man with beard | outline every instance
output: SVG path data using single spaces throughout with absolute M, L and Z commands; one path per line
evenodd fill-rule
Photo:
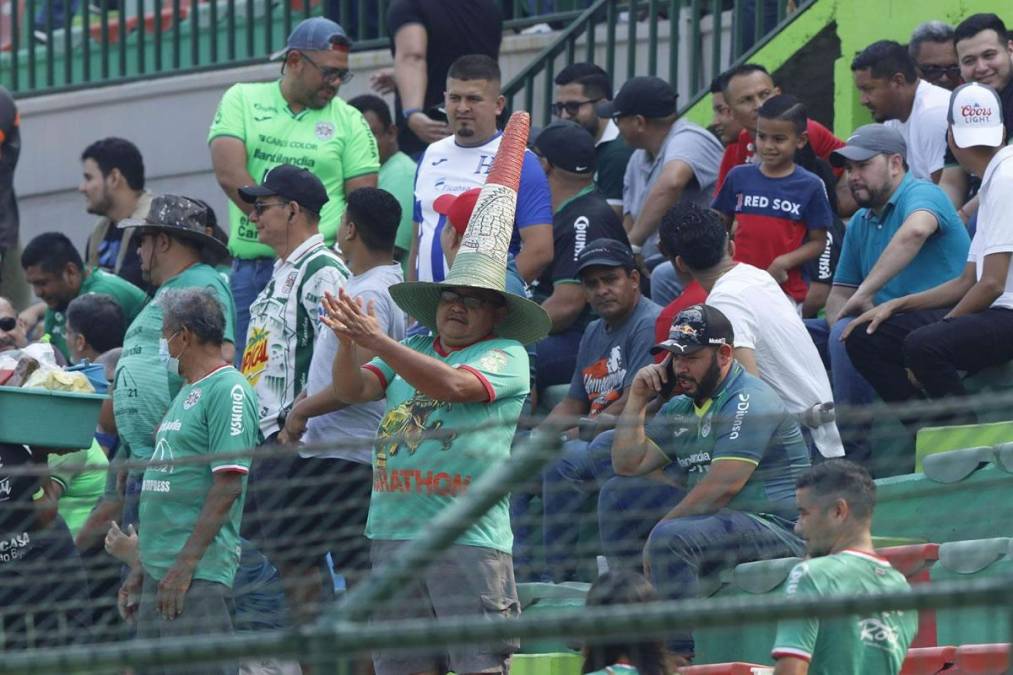
M 152 196 L 145 188 L 145 169 L 142 156 L 134 144 L 122 138 L 110 137 L 96 141 L 87 147 L 81 155 L 82 177 L 78 190 L 85 198 L 87 213 L 100 216 L 85 247 L 85 263 L 90 270 L 98 268 L 121 277 L 146 291 L 141 271 L 136 230 L 119 230 L 116 223 L 126 218 L 142 218 L 147 215 Z
M 283 163 L 307 169 L 323 182 L 329 199 L 320 214 L 319 231 L 328 247 L 333 245 L 345 205 L 345 195 L 360 187 L 376 187 L 380 163 L 375 138 L 361 113 L 336 97 L 340 86 L 353 78 L 348 66 L 351 42 L 340 25 L 319 16 L 302 21 L 289 36 L 285 49 L 273 56 L 282 60 L 282 77 L 274 82 L 234 84 L 222 97 L 208 136 L 215 176 L 229 199 L 229 250 L 234 259 L 230 283 L 237 307 L 236 355 L 242 357 L 250 318 L 248 309 L 274 272 L 275 255 L 271 248 L 258 240 L 257 230 L 249 217 L 255 205 L 241 200 L 239 188 L 261 183 L 269 170 Z
M 885 560 L 877 555 L 873 547 L 871 528 L 877 486 L 864 468 L 846 460 L 833 460 L 816 466 L 800 476 L 795 485 L 799 516 L 795 530 L 805 541 L 807 559 L 795 566 L 789 575 L 785 590 L 787 597 L 858 596 L 876 592 L 901 592 L 909 589 L 908 581 Z M 772 657 L 776 660 L 775 675 L 808 675 L 843 673 L 898 673 L 918 626 L 918 612 L 905 610 L 878 612 L 829 620 L 806 617 L 779 622 Z
M 598 513 L 603 546 L 611 567 L 635 567 L 642 563 L 663 600 L 697 597 L 701 580 L 743 562 L 801 554 L 801 541 L 791 532 L 798 514 L 793 493 L 796 479 L 810 467 L 809 452 L 796 420 L 772 388 L 735 361 L 733 326 L 721 311 L 707 305 L 694 305 L 681 312 L 673 323 L 668 339 L 652 348 L 651 353 L 668 352 L 664 361 L 638 371 L 616 428 L 611 455 L 617 477 L 606 482 L 600 494 Z M 690 632 L 671 633 L 668 646 L 674 655 L 691 661 L 695 645 Z M 654 398 L 679 394 L 664 404 L 650 423 L 645 424 L 646 410 Z
M 807 327 L 830 370 L 835 403 L 839 406 L 866 405 L 874 400 L 874 391 L 852 364 L 841 337 L 852 319 L 873 307 L 898 297 L 922 291 L 961 276 L 970 243 L 965 227 L 942 189 L 931 183 L 914 179 L 905 168 L 906 145 L 899 131 L 878 123 L 859 127 L 843 147 L 831 153 L 831 162 L 847 169 L 846 177 L 854 200 L 861 207 L 850 220 L 831 290 L 826 303 L 825 319 L 806 319 Z M 866 433 L 860 427 L 844 433 L 845 447 L 851 459 L 866 463 L 870 452 Z

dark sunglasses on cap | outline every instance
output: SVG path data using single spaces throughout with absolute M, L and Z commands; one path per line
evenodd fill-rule
M 9 332 L 15 329 L 18 321 L 16 317 L 12 316 L 9 316 L 0 318 L 0 330 L 7 332 Z
M 503 302 L 498 298 L 494 300 L 473 296 L 461 294 L 451 290 L 443 290 L 440 294 L 440 302 L 455 303 L 459 302 L 465 306 L 465 308 L 472 310 L 477 310 L 486 305 L 502 306 Z

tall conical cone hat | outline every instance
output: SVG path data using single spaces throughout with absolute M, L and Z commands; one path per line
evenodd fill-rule
M 530 116 L 523 111 L 512 114 L 504 131 L 500 145 L 486 182 L 478 198 L 464 234 L 460 248 L 445 280 L 441 282 L 404 282 L 390 287 L 389 292 L 398 306 L 436 333 L 436 311 L 442 290 L 454 287 L 469 287 L 499 292 L 506 299 L 507 317 L 493 329 L 496 335 L 526 344 L 536 341 L 547 335 L 551 327 L 551 319 L 538 304 L 515 294 L 506 291 L 506 273 L 510 240 L 513 232 L 517 196 L 530 125 Z

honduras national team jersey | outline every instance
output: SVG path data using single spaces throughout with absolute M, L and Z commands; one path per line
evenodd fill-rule
M 460 146 L 452 136 L 431 144 L 421 158 L 416 176 L 415 191 L 414 221 L 419 223 L 417 273 L 418 281 L 443 281 L 448 270 L 440 241 L 440 237 L 446 218 L 433 210 L 433 202 L 443 194 L 458 195 L 470 189 L 484 186 L 503 134 L 499 133 L 482 146 L 468 147 Z M 526 150 L 522 170 L 515 217 L 515 228 L 511 243 L 511 252 L 516 254 L 519 249 L 518 230 L 531 225 L 552 223 L 551 199 L 547 180 L 535 155 Z

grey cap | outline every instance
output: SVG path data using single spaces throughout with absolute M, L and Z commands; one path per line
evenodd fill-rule
M 878 154 L 899 154 L 906 157 L 906 143 L 900 132 L 892 127 L 881 124 L 869 124 L 857 128 L 846 141 L 846 145 L 832 152 L 829 159 L 831 164 L 836 167 L 843 166 L 846 160 L 857 161 L 864 161 L 873 157 Z
M 277 60 L 285 55 L 289 50 L 312 51 L 320 51 L 338 48 L 347 50 L 351 48 L 352 42 L 340 24 L 324 17 L 313 17 L 302 21 L 294 28 L 289 36 L 285 47 L 271 55 L 271 60 Z

